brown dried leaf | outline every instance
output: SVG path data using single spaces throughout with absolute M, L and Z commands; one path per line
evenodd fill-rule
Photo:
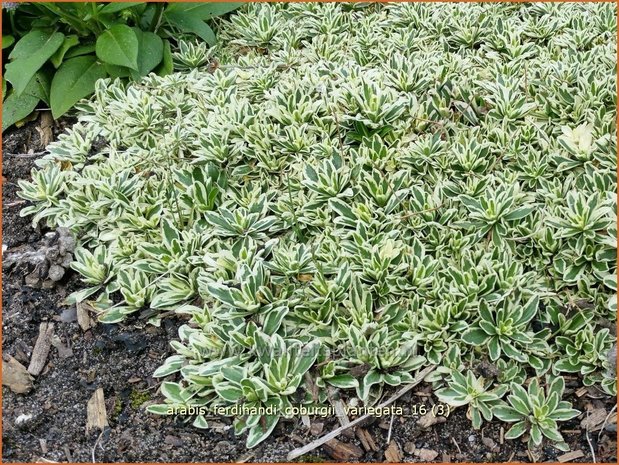
M 608 414 L 604 408 L 596 408 L 591 410 L 586 414 L 584 419 L 580 423 L 581 428 L 590 431 L 595 431 L 600 429 L 606 418 Z

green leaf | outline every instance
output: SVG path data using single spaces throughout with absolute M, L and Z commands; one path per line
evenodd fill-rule
M 103 65 L 107 75 L 113 78 L 123 78 L 131 76 L 131 69 L 126 67 L 108 64 L 109 63 L 104 63 Z
M 48 34 L 38 30 L 31 32 L 18 41 L 13 50 L 9 56 L 12 61 L 6 65 L 4 77 L 13 85 L 15 92 L 19 95 L 23 92 L 30 81 L 35 74 L 59 48 L 64 40 L 64 34 L 57 32 L 52 34 Z
M 306 373 L 315 361 L 318 355 L 321 344 L 319 340 L 316 339 L 306 345 L 301 349 L 301 353 L 298 355 L 294 371 L 295 374 L 302 375 Z
M 64 301 L 64 305 L 71 305 L 76 303 L 81 302 L 101 289 L 101 286 L 94 286 L 74 292 L 67 297 Z
M 172 400 L 174 402 L 180 403 L 184 403 L 185 399 L 183 397 L 181 388 L 178 383 L 168 382 L 164 381 L 161 385 L 160 389 L 162 394 L 168 399 Z
M 206 419 L 203 415 L 198 415 L 195 419 L 191 426 L 193 426 L 200 429 L 204 429 L 208 428 L 208 423 Z
M 530 440 L 534 445 L 539 446 L 542 442 L 543 438 L 542 435 L 541 430 L 538 425 L 534 424 L 532 426 L 531 424 L 530 436 L 531 434 Z
M 204 20 L 223 15 L 240 7 L 244 3 L 226 2 L 175 2 L 170 4 L 166 10 L 166 12 L 186 12 L 191 14 L 200 19 Z
M 516 323 L 522 325 L 529 323 L 533 319 L 537 312 L 539 304 L 539 296 L 535 295 L 528 300 L 524 307 L 522 315 Z
M 150 405 L 146 407 L 146 411 L 153 414 L 162 415 L 169 415 L 173 413 L 173 406 L 170 404 L 153 404 L 155 405 Z
M 229 402 L 236 402 L 240 400 L 242 396 L 242 391 L 240 387 L 233 386 L 229 383 L 216 383 L 214 386 L 217 393 L 221 398 Z
M 91 53 L 95 52 L 95 43 L 79 45 L 68 50 L 64 56 L 64 59 L 67 59 L 79 56 L 91 54 Z
M 279 420 L 279 416 L 275 415 L 263 415 L 264 422 L 260 421 L 257 424 L 250 428 L 246 443 L 246 448 L 253 448 L 261 442 L 265 440 L 271 433 L 277 424 Z
M 63 63 L 56 73 L 52 82 L 50 100 L 52 113 L 54 118 L 58 118 L 71 108 L 73 105 L 81 99 L 88 96 L 94 92 L 96 80 L 106 77 L 107 73 L 102 65 L 96 61 L 95 57 L 89 56 L 83 56 L 70 59 Z
M 165 39 L 163 41 L 163 57 L 162 61 L 156 69 L 155 72 L 160 76 L 165 76 L 173 73 L 174 69 L 171 48 L 169 40 Z
M 516 423 L 506 432 L 505 437 L 507 439 L 515 439 L 521 436 L 525 433 L 527 429 L 527 425 L 525 421 L 520 421 Z
M 34 111 L 40 99 L 32 95 L 27 94 L 17 95 L 14 91 L 3 101 L 2 116 L 2 131 L 4 132 L 8 127 L 25 118 Z
M 68 50 L 75 46 L 79 44 L 79 39 L 77 35 L 70 35 L 66 36 L 62 44 L 58 50 L 54 53 L 50 59 L 55 68 L 59 68 Z
M 472 328 L 462 333 L 462 340 L 469 344 L 476 345 L 485 344 L 490 337 L 487 333 L 480 328 Z
M 359 385 L 358 381 L 351 375 L 347 374 L 343 374 L 341 375 L 337 375 L 332 377 L 324 380 L 329 384 L 340 389 L 350 389 L 358 387 Z
M 3 35 L 2 38 L 2 48 L 3 50 L 11 46 L 15 41 L 14 36 L 10 35 Z
M 141 77 L 145 76 L 150 72 L 162 61 L 163 55 L 163 40 L 155 33 L 146 31 L 142 31 L 138 28 L 133 28 L 139 43 L 138 50 L 138 67 L 136 72 L 132 71 L 131 74 L 133 78 L 137 80 Z
M 535 207 L 529 206 L 524 206 L 519 208 L 518 208 L 505 216 L 505 219 L 509 221 L 522 219 L 523 218 L 527 216 L 535 210 Z
M 164 13 L 165 18 L 168 23 L 186 33 L 192 33 L 196 35 L 212 46 L 216 41 L 215 35 L 211 28 L 201 19 L 193 15 L 193 13 L 185 11 L 166 10 Z
M 495 416 L 502 421 L 509 422 L 513 422 L 520 421 L 524 416 L 517 411 L 513 408 L 505 404 L 494 406 L 493 411 L 494 416 Z
M 96 43 L 96 54 L 99 59 L 109 64 L 127 67 L 137 71 L 138 67 L 138 54 L 139 42 L 133 29 L 121 23 L 110 28 L 98 37 Z
M 135 6 L 143 4 L 145 2 L 113 2 L 104 6 L 100 11 L 100 13 L 109 14 L 124 10 Z

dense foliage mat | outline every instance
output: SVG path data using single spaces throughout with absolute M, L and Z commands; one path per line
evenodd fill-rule
M 152 412 L 169 413 L 182 407 L 234 407 L 236 433 L 247 432 L 250 448 L 268 436 L 281 416 L 294 416 L 293 405 L 328 405 L 327 392 L 338 393 L 350 405 L 375 403 L 387 387 L 407 384 L 421 366 L 439 366 L 429 377 L 441 402 L 467 406 L 475 429 L 495 417 L 513 424 L 506 438 L 528 434 L 532 448 L 547 438 L 565 450 L 559 423 L 578 414 L 563 397 L 565 373 L 581 373 L 583 383 L 616 395 L 614 361 L 609 359 L 616 316 L 616 18 L 613 4 L 432 4 L 356 5 L 310 4 L 247 4 L 218 30 L 223 46 L 185 45 L 179 60 L 200 69 L 162 77 L 150 75 L 137 85 L 99 80 L 93 100 L 82 104 L 80 122 L 49 149 L 31 183 L 22 183 L 22 196 L 34 203 L 22 212 L 53 226 L 68 226 L 80 239 L 74 265 L 88 286 L 70 298 L 95 307 L 104 322 L 116 322 L 141 309 L 154 325 L 170 310 L 188 317 L 172 344 L 176 352 L 155 374 L 163 377 L 180 371 L 180 381 L 161 384 L 168 403 L 149 407 Z M 197 415 L 194 425 L 207 428 L 205 415 Z M 495 367 L 480 376 L 479 364 Z

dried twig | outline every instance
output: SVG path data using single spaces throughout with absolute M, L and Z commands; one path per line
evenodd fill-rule
M 392 431 L 394 418 L 394 414 L 392 413 L 388 432 L 387 441 L 386 439 L 387 444 L 389 444 L 391 440 Z
M 25 153 L 4 153 L 3 156 L 9 158 L 9 157 L 18 158 L 34 158 L 49 153 L 46 151 L 39 151 L 41 152 Z
M 617 408 L 617 404 L 615 404 L 609 413 L 606 417 L 604 421 L 598 434 L 598 441 L 600 441 L 601 437 L 602 434 L 608 422 L 608 421 Z
M 348 424 L 338 428 L 318 439 L 302 447 L 292 450 L 287 456 L 287 460 L 290 461 L 313 450 L 339 435 L 343 431 L 360 423 L 372 415 L 368 413 L 352 421 Z M 391 397 L 377 406 L 376 409 L 380 410 L 394 402 L 422 382 L 426 376 L 435 370 L 435 366 L 431 365 L 420 371 L 411 383 L 401 389 Z
M 459 454 L 462 454 L 462 451 L 459 445 L 456 441 L 454 437 L 452 435 L 452 438 L 451 438 L 458 451 Z
M 95 454 L 97 445 L 98 445 L 101 438 L 104 432 L 104 430 L 102 430 L 100 434 L 98 436 L 91 451 L 91 455 L 92 463 L 96 463 L 96 458 Z
M 597 463 L 596 460 L 596 458 L 594 450 L 589 434 L 589 428 L 587 425 L 586 432 L 586 437 L 592 456 L 593 463 Z M 589 416 L 589 411 L 587 411 L 587 419 Z

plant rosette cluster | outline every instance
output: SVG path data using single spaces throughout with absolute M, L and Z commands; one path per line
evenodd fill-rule
M 93 98 L 80 104 L 79 122 L 48 149 L 29 182 L 21 182 L 21 196 L 32 202 L 22 212 L 51 227 L 66 226 L 80 239 L 73 267 L 82 275 L 85 287 L 71 296 L 68 302 L 85 301 L 100 313 L 101 322 L 117 323 L 145 308 L 153 325 L 172 310 L 183 320 L 174 352 L 154 375 L 177 380 L 161 384 L 166 403 L 150 406 L 149 411 L 166 414 L 170 407 L 253 407 L 233 420 L 236 434 L 246 433 L 249 448 L 267 438 L 290 405 L 324 406 L 332 389 L 346 402 L 373 406 L 388 389 L 409 383 L 418 369 L 435 365 L 428 379 L 441 400 L 455 406 L 467 406 L 474 429 L 495 418 L 512 424 L 508 438 L 527 434 L 532 448 L 546 439 L 565 450 L 559 427 L 577 414 L 564 398 L 564 374 L 573 372 L 608 396 L 616 396 L 616 377 L 609 354 L 617 339 L 604 328 L 616 322 L 616 18 L 612 4 L 303 4 L 247 4 L 220 25 L 221 47 L 185 44 L 175 58 L 188 72 L 161 77 L 151 74 L 134 84 L 100 79 Z M 197 427 L 208 427 L 205 415 L 191 417 Z M 213 56 L 219 66 L 206 66 Z

